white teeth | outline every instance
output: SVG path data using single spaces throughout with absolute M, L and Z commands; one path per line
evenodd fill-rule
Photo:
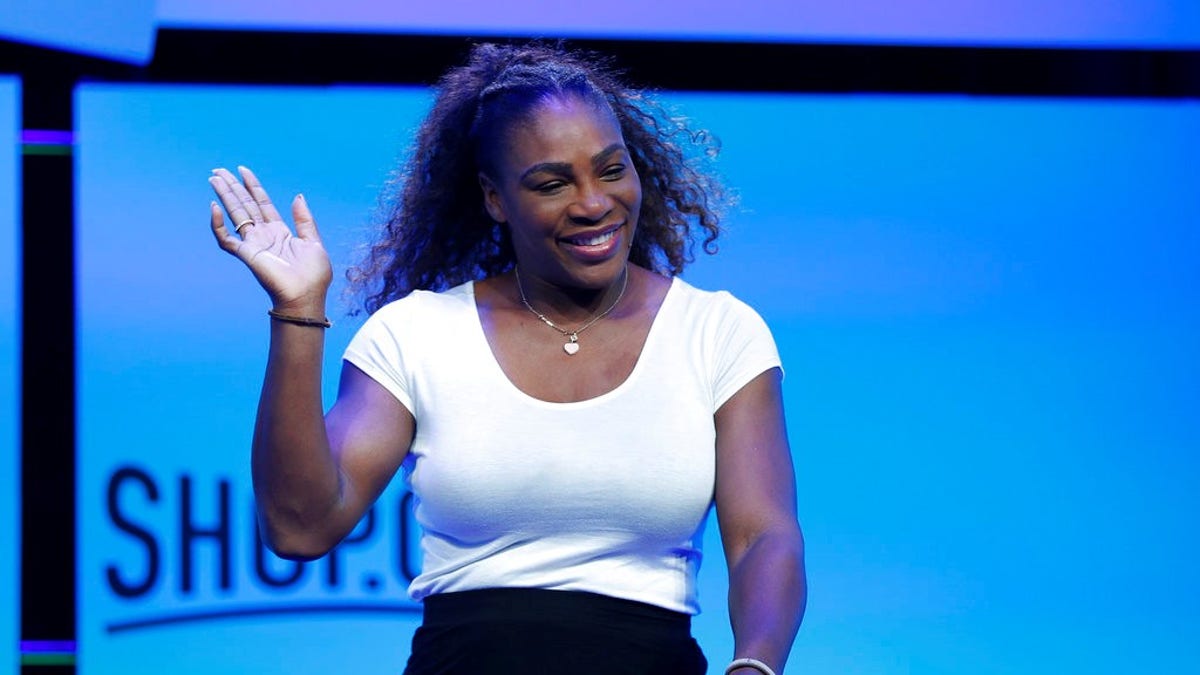
M 603 234 L 588 238 L 575 238 L 571 240 L 573 244 L 584 246 L 594 246 L 602 244 L 608 241 L 616 234 L 616 229 Z

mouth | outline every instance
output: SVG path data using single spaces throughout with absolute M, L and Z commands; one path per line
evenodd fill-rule
M 574 246 L 587 247 L 601 247 L 607 244 L 615 238 L 622 225 L 615 225 L 601 231 L 584 233 L 574 236 L 560 238 L 563 242 Z
M 569 251 L 572 256 L 585 262 L 592 263 L 603 261 L 616 254 L 621 240 L 620 233 L 625 223 L 621 223 L 600 230 L 587 232 L 560 238 L 560 243 Z

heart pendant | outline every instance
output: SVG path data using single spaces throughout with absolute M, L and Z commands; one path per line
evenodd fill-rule
M 563 350 L 569 355 L 573 355 L 577 353 L 580 349 L 580 345 L 576 342 L 568 342 L 563 345 Z

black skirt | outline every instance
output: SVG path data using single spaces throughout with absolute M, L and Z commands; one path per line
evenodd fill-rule
M 534 589 L 504 588 L 437 594 L 424 598 L 424 621 L 415 633 L 405 675 L 663 675 L 705 675 L 708 663 L 690 633 L 690 616 L 643 603 L 583 592 Z

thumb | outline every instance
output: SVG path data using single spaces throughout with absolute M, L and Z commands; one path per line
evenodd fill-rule
M 320 237 L 314 220 L 303 195 L 297 194 L 292 203 L 291 208 L 297 234 L 302 240 L 320 243 Z

